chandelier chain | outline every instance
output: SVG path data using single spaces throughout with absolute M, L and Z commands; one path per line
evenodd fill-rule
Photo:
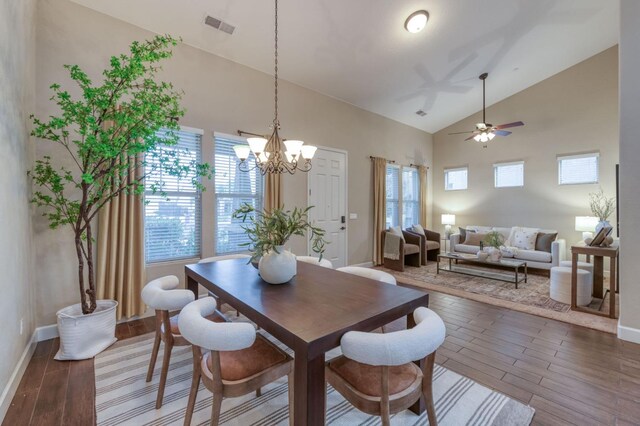
M 274 65 L 275 91 L 275 95 L 274 99 L 275 103 L 275 107 L 274 128 L 279 127 L 278 112 L 278 0 L 275 0 L 275 46 Z

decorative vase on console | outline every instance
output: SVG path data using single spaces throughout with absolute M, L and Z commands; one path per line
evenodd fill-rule
M 590 200 L 590 207 L 594 216 L 598 217 L 599 221 L 595 229 L 596 234 L 603 228 L 607 226 L 611 226 L 608 219 L 615 210 L 616 197 L 607 198 L 605 195 L 602 187 L 598 192 L 592 193 L 589 194 Z
M 312 249 L 321 259 L 325 249 L 324 230 L 308 223 L 308 212 L 312 207 L 303 209 L 295 207 L 292 211 L 278 208 L 267 211 L 258 212 L 250 205 L 245 203 L 233 213 L 233 219 L 240 219 L 246 224 L 242 226 L 250 241 L 241 245 L 248 247 L 252 254 L 250 261 L 254 266 L 257 261 L 261 279 L 270 284 L 283 284 L 289 282 L 297 274 L 297 265 L 296 256 L 284 247 L 292 235 L 303 235 L 308 231 L 312 245 Z
M 503 235 L 496 231 L 490 231 L 486 236 L 484 240 L 489 247 L 490 245 L 491 249 L 489 255 L 490 260 L 496 262 L 500 260 L 502 256 L 501 250 L 500 249 L 503 245 L 505 240 Z

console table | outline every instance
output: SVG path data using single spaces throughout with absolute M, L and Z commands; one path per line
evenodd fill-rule
M 617 281 L 616 272 L 617 260 L 619 251 L 617 247 L 594 247 L 584 245 L 584 246 L 571 246 L 572 260 L 571 302 L 571 309 L 577 311 L 581 311 L 612 318 L 616 318 L 615 293 L 615 289 Z M 581 254 L 589 257 L 593 256 L 594 260 L 593 293 L 593 297 L 605 299 L 606 295 L 604 291 L 604 258 L 609 257 L 610 279 L 610 289 L 608 290 L 610 307 L 609 308 L 609 314 L 578 306 L 577 303 L 577 266 L 578 259 Z

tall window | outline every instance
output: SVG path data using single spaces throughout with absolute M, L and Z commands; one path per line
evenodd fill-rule
M 517 162 L 494 164 L 494 185 L 496 188 L 513 187 L 520 187 L 524 186 L 524 161 Z
M 449 169 L 445 169 L 444 173 L 445 175 L 445 190 L 463 190 L 467 189 L 468 185 L 468 167 L 460 167 L 462 168 Z
M 160 262 L 199 257 L 201 252 L 201 202 L 199 193 L 193 186 L 191 182 L 194 176 L 187 176 L 179 180 L 174 176 L 164 174 L 158 166 L 159 162 L 150 155 L 146 155 L 147 169 L 157 167 L 154 171 L 150 171 L 145 182 L 145 257 L 147 263 Z M 163 152 L 176 151 L 180 153 L 179 160 L 181 164 L 187 165 L 192 161 L 201 162 L 201 147 L 202 131 L 195 129 L 183 129 L 175 133 L 180 137 L 178 143 L 173 146 L 162 146 L 158 148 Z M 163 182 L 162 191 L 166 193 L 166 197 L 151 191 L 151 185 L 155 182 Z
M 416 167 L 403 167 L 393 164 L 388 164 L 386 170 L 386 226 L 389 227 L 401 225 L 403 229 L 419 223 L 420 203 L 419 175 Z
M 598 183 L 599 179 L 599 153 L 590 153 L 586 154 L 567 156 L 558 156 L 558 176 L 560 185 L 571 184 L 581 184 Z
M 263 205 L 263 177 L 258 169 L 250 172 L 243 172 L 238 170 L 239 161 L 233 149 L 233 145 L 246 144 L 246 140 L 223 135 L 215 134 L 215 172 L 214 176 L 216 200 L 215 211 L 216 226 L 215 233 L 216 255 L 245 251 L 248 247 L 240 245 L 250 241 L 242 228 L 242 221 L 232 218 L 232 213 L 245 203 L 252 205 L 257 210 L 261 210 Z M 252 161 L 251 156 L 248 161 Z

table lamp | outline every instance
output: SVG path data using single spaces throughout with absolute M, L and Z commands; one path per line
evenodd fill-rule
M 576 216 L 575 219 L 575 231 L 582 231 L 582 237 L 584 241 L 588 238 L 593 238 L 593 233 L 599 221 L 598 217 L 586 216 Z
M 446 226 L 445 227 L 445 233 L 448 237 L 451 233 L 451 226 L 456 224 L 455 223 L 455 215 L 451 214 L 442 214 L 441 217 L 441 223 Z

